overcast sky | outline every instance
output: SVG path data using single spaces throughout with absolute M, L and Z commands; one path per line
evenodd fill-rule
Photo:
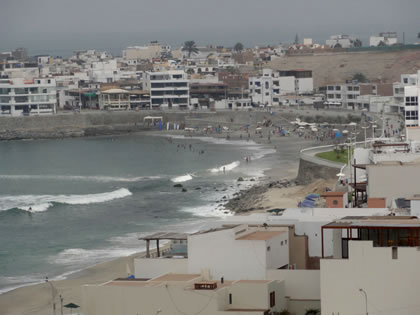
M 41 44 L 46 49 L 57 49 L 73 45 L 75 49 L 80 48 L 108 48 L 112 49 L 121 45 L 140 44 L 156 39 L 179 47 L 186 40 L 194 40 L 201 45 L 210 43 L 228 45 L 241 41 L 247 46 L 268 43 L 291 42 L 297 32 L 300 38 L 312 37 L 320 42 L 330 35 L 342 33 L 356 35 L 366 40 L 370 34 L 374 34 L 380 31 L 398 31 L 402 41 L 402 32 L 405 31 L 407 41 L 413 41 L 420 30 L 420 0 L 414 0 L 238 0 L 0 0 L 0 50 L 12 49 L 19 46 L 25 46 L 31 49 Z M 92 47 L 79 47 L 91 44 Z

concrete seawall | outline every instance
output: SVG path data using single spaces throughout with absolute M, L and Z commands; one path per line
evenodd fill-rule
M 147 116 L 162 116 L 165 121 L 183 123 L 188 113 L 184 112 L 175 112 L 165 113 L 160 111 L 118 112 L 99 112 L 75 113 L 68 113 L 49 116 L 9 117 L 0 117 L 0 140 L 25 139 L 60 138 L 116 134 L 134 132 L 147 129 L 149 128 L 143 125 L 143 119 Z
M 330 161 L 326 160 L 316 157 L 317 153 L 329 151 L 335 147 L 332 145 L 328 146 L 317 147 L 305 149 L 300 152 L 300 156 L 299 167 L 298 173 L 297 180 L 300 184 L 308 184 L 317 179 L 338 179 L 337 175 L 341 170 L 344 164 Z

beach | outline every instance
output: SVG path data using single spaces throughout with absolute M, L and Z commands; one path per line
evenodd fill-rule
M 242 207 L 240 203 L 233 207 L 226 206 L 238 215 L 247 215 L 254 212 L 262 212 L 272 208 L 279 208 L 296 207 L 298 202 L 308 193 L 319 192 L 327 185 L 333 184 L 323 181 L 318 181 L 314 185 L 302 186 L 295 182 L 299 163 L 299 150 L 316 144 L 315 139 L 306 139 L 293 134 L 286 136 L 268 133 L 256 133 L 255 127 L 249 130 L 249 140 L 275 149 L 274 158 L 278 158 L 279 166 L 264 170 L 263 176 L 246 178 L 244 182 L 238 181 L 238 186 L 244 187 L 236 196 L 224 201 L 232 203 L 232 199 L 242 200 L 249 205 L 246 211 L 237 211 Z M 140 252 L 133 255 L 118 258 L 104 263 L 98 264 L 78 272 L 69 275 L 66 279 L 53 281 L 52 283 L 64 300 L 64 304 L 72 302 L 81 306 L 81 286 L 87 284 L 100 284 L 119 277 L 127 277 L 127 266 L 132 272 L 134 257 L 139 257 L 145 254 Z M 0 314 L 52 314 L 51 293 L 51 286 L 47 283 L 40 283 L 15 289 L 0 295 Z M 206 137 L 225 138 L 229 141 L 241 140 L 246 141 L 247 133 L 239 128 L 231 128 L 229 132 L 209 134 L 195 134 L 194 137 Z M 185 131 L 169 131 L 163 134 L 167 137 L 180 136 L 184 135 Z M 57 296 L 57 315 L 60 311 L 60 300 Z M 64 309 L 64 315 L 71 312 Z M 259 161 L 249 161 L 250 165 Z M 286 146 L 289 150 L 283 150 Z M 250 189 L 248 185 L 253 185 Z

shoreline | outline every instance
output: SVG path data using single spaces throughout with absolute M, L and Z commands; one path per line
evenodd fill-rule
M 84 284 L 99 284 L 119 277 L 123 277 L 127 275 L 127 263 L 133 271 L 133 262 L 135 257 L 140 257 L 145 255 L 143 250 L 132 255 L 118 258 L 91 266 L 69 274 L 64 280 L 50 280 L 67 302 L 73 302 L 80 305 L 81 301 L 81 286 Z M 7 311 L 7 314 L 32 314 L 39 315 L 43 314 L 51 308 L 51 290 L 47 283 L 39 283 L 37 284 L 23 284 L 22 286 L 0 294 L 0 308 Z M 243 189 L 242 194 L 238 199 L 245 200 L 245 195 L 249 195 L 253 199 L 264 204 L 261 209 L 249 209 L 245 212 L 239 211 L 234 211 L 236 215 L 247 215 L 256 212 L 266 211 L 267 205 L 267 195 L 273 187 L 267 187 L 272 183 L 277 181 L 281 182 L 288 178 L 291 183 L 291 177 L 297 177 L 298 159 L 291 163 L 287 163 L 287 166 L 280 166 L 264 170 L 264 175 L 256 181 L 254 177 L 255 184 L 252 187 Z M 274 153 L 269 153 L 275 156 L 284 151 L 284 145 L 299 143 L 298 147 L 305 147 L 313 145 L 313 141 L 307 141 L 294 135 L 288 137 L 274 136 L 269 140 L 253 133 L 250 140 L 257 144 L 276 149 Z M 172 135 L 184 135 L 187 140 L 189 138 L 185 131 L 163 130 L 165 131 L 144 131 L 136 134 L 153 135 L 157 135 L 168 137 Z M 242 136 L 244 132 L 240 130 L 233 130 L 229 132 L 229 141 L 241 140 L 244 141 Z M 205 137 L 221 139 L 226 138 L 226 133 L 209 135 L 201 134 L 194 134 L 192 138 L 201 137 Z M 223 202 L 223 207 L 228 208 L 229 201 Z M 59 300 L 57 297 L 57 310 L 59 310 Z M 235 199 L 242 193 L 239 190 Z M 23 304 L 17 301 L 27 301 Z

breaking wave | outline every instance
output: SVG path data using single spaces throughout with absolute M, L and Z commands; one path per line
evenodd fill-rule
M 89 176 L 67 175 L 0 175 L 0 179 L 8 179 L 17 180 L 21 179 L 28 180 L 67 180 L 82 181 L 105 182 L 137 182 L 141 181 L 150 180 L 160 179 L 160 176 L 150 176 L 128 177 L 123 177 L 101 176 Z
M 69 204 L 74 205 L 90 204 L 95 203 L 100 203 L 122 198 L 132 195 L 132 194 L 127 188 L 123 188 L 110 192 L 94 194 L 78 195 L 28 195 L 6 196 L 0 196 L 0 211 L 10 210 L 16 208 L 29 212 L 44 212 L 55 203 Z
M 193 176 L 189 174 L 185 174 L 187 175 L 184 175 L 172 178 L 171 181 L 175 183 L 179 183 L 188 181 L 193 179 Z
M 230 163 L 222 166 L 210 169 L 210 172 L 214 173 L 226 171 L 230 171 L 234 169 L 240 165 L 240 161 L 236 161 L 231 163 Z

